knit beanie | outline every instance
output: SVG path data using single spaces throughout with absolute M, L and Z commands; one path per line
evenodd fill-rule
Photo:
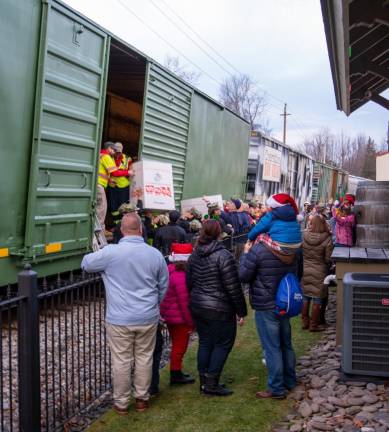
M 233 202 L 237 210 L 240 209 L 242 203 L 241 202 L 239 199 L 234 199 L 232 197 L 230 201 Z
M 173 210 L 169 212 L 169 219 L 171 223 L 176 223 L 180 217 L 180 213 L 176 210 Z

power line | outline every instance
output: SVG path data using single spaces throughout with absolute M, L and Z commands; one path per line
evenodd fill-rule
M 179 54 L 187 61 L 220 86 L 222 85 L 219 80 L 207 72 L 188 57 L 165 38 L 146 22 L 121 0 L 116 1 L 128 12 L 132 15 L 153 33 L 175 51 Z M 220 58 L 228 64 L 233 70 L 242 75 L 240 71 L 213 47 L 185 20 L 169 6 L 165 0 L 159 0 L 186 26 L 211 50 Z M 189 35 L 179 26 L 160 8 L 155 4 L 153 0 L 149 1 L 174 25 L 210 58 L 229 75 L 233 74 L 227 70 L 213 57 L 208 53 Z M 265 87 L 257 83 L 257 86 L 263 89 L 264 95 L 269 97 L 283 105 L 284 101 L 268 92 Z M 280 105 L 275 105 L 274 103 L 268 102 L 268 104 L 273 106 L 278 110 L 282 109 Z M 300 128 L 305 129 L 299 125 L 295 119 L 293 119 L 294 123 Z M 302 136 L 306 139 L 306 135 L 302 132 Z
M 221 59 L 231 68 L 237 73 L 240 74 L 241 72 L 227 59 L 222 55 L 211 45 L 185 20 L 177 13 L 170 6 L 165 0 L 160 0 L 177 18 L 195 34 L 209 49 Z
M 193 27 L 172 8 L 170 6 L 165 0 L 158 0 L 161 2 L 186 26 L 213 52 L 235 71 L 237 73 L 242 76 L 242 72 L 235 67 L 232 63 L 221 54 L 201 36 Z M 266 88 L 259 84 L 256 84 L 263 90 L 265 95 L 279 102 L 283 105 L 284 101 L 273 95 L 269 92 Z M 153 0 L 149 0 L 152 2 L 153 4 Z M 228 73 L 232 75 L 229 71 Z
M 174 50 L 178 53 L 187 61 L 207 76 L 214 81 L 221 87 L 221 83 L 215 78 L 195 63 L 190 59 L 183 53 L 159 33 L 155 30 L 146 22 L 140 17 L 124 3 L 120 0 L 116 0 L 122 7 L 144 25 L 153 33 L 159 38 L 163 41 Z
M 198 47 L 203 53 L 220 67 L 223 71 L 232 76 L 234 75 L 228 70 L 217 60 L 211 55 L 196 41 L 184 30 L 170 17 L 152 0 L 149 0 L 152 5 L 164 16 L 182 33 Z

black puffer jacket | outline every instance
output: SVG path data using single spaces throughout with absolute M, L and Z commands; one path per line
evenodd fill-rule
M 240 259 L 239 274 L 241 282 L 250 283 L 250 301 L 251 305 L 254 310 L 270 310 L 275 308 L 275 297 L 280 282 L 284 275 L 296 272 L 296 260 L 289 256 L 287 261 L 292 261 L 292 263 L 283 262 L 262 244 L 255 244 L 247 254 L 242 254 Z
M 241 285 L 239 281 L 237 268 L 233 256 L 223 245 L 216 241 L 214 241 L 209 244 L 198 246 L 189 258 L 187 268 L 187 285 L 190 292 L 190 308 L 194 317 L 198 316 L 202 318 L 219 321 L 225 321 L 234 320 L 236 316 L 243 317 L 247 315 L 247 309 L 245 300 Z

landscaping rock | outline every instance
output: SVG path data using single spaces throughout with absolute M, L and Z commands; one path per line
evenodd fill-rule
M 308 402 L 304 401 L 300 404 L 298 411 L 302 417 L 306 418 L 307 417 L 311 416 L 311 415 L 313 412 L 311 407 Z
M 309 424 L 311 428 L 313 428 L 320 431 L 332 431 L 333 429 L 333 427 L 325 423 L 315 421 L 311 421 Z
M 353 406 L 346 408 L 346 414 L 352 416 L 356 414 L 362 410 L 362 407 L 360 406 Z
M 377 412 L 374 417 L 376 421 L 378 421 L 380 424 L 389 428 L 389 413 L 383 412 Z
M 290 427 L 289 431 L 292 432 L 301 432 L 303 429 L 303 423 L 299 422 L 294 424 Z
M 374 403 L 378 402 L 379 398 L 377 395 L 369 393 L 370 394 L 364 394 L 366 395 L 362 396 L 363 401 L 368 404 L 376 404 Z
M 346 384 L 346 385 L 356 387 L 362 387 L 366 386 L 366 382 L 351 381 L 347 381 Z
M 373 383 L 368 383 L 366 387 L 369 391 L 375 391 L 377 389 L 377 385 Z
M 365 402 L 363 398 L 352 397 L 348 397 L 346 400 L 347 406 L 357 406 L 364 405 Z
M 313 389 L 318 389 L 324 386 L 325 382 L 316 375 L 312 376 L 310 384 Z

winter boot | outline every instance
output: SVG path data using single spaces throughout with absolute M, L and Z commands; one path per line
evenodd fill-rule
M 233 394 L 233 391 L 219 384 L 219 376 L 205 374 L 204 378 L 205 380 L 203 389 L 203 393 L 207 395 L 214 396 L 228 396 Z
M 205 392 L 204 391 L 205 381 L 205 374 L 199 374 L 200 388 L 199 386 L 200 392 L 201 393 Z
M 205 380 L 205 374 L 199 374 L 200 384 L 200 393 L 202 393 L 204 392 Z M 219 387 L 220 386 L 224 388 L 227 386 L 223 383 L 219 383 Z
M 310 305 L 310 301 L 305 301 L 303 302 L 302 317 L 302 329 L 305 330 L 309 328 L 310 324 L 309 311 Z
M 312 307 L 312 311 L 310 324 L 309 331 L 312 332 L 319 332 L 324 330 L 323 328 L 319 326 L 320 313 L 321 309 L 321 305 L 313 303 Z
M 180 369 L 179 371 L 170 371 L 170 383 L 171 385 L 182 384 L 191 384 L 195 382 L 195 380 L 191 375 L 183 373 Z
M 326 310 L 328 303 L 328 297 L 323 297 L 322 300 L 320 312 L 319 319 L 319 325 L 326 326 L 327 326 L 327 324 L 325 316 Z

